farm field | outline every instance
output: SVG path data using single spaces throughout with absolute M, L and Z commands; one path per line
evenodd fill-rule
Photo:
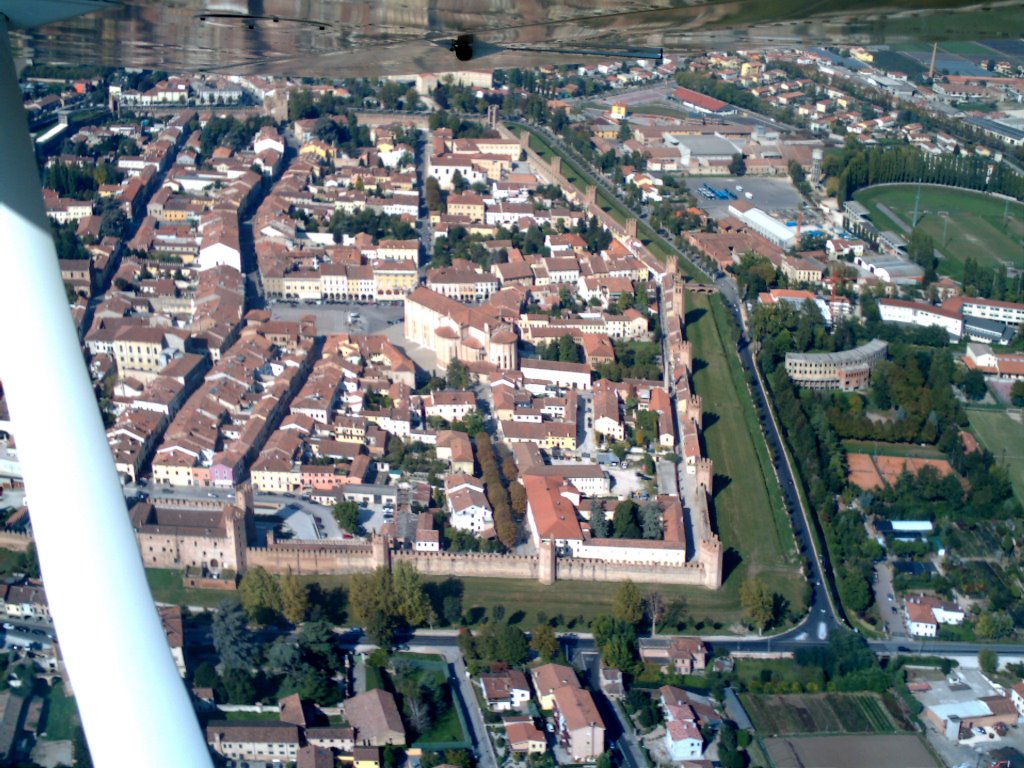
M 839 733 L 888 733 L 899 729 L 887 711 L 880 697 L 874 694 L 847 694 L 823 693 L 783 695 L 745 694 L 742 701 L 757 731 L 763 735 L 781 735 Z
M 774 766 L 802 766 L 806 768 L 862 768 L 867 765 L 873 768 L 935 768 L 939 765 L 919 736 L 911 734 L 894 735 L 846 736 L 824 736 L 789 739 L 768 739 L 765 744 Z
M 1012 201 L 1007 207 L 1007 201 L 982 193 L 952 188 L 920 185 L 919 225 L 934 239 L 937 249 L 946 257 L 939 261 L 938 272 L 962 280 L 964 262 L 969 257 L 975 258 L 980 265 L 992 267 L 1000 264 L 1021 267 L 1024 262 L 1024 205 Z M 918 186 L 914 184 L 881 185 L 860 190 L 855 195 L 856 200 L 869 208 L 872 220 L 879 229 L 895 231 L 906 236 L 913 220 Z M 880 205 L 886 207 L 898 217 L 900 222 L 895 221 L 880 209 Z
M 970 424 L 980 443 L 995 456 L 998 461 L 1005 463 L 1009 470 L 1011 481 L 1017 496 L 1024 504 L 1024 426 L 1010 418 L 1004 410 L 994 410 L 968 409 Z

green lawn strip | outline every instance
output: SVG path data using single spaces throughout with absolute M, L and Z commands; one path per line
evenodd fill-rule
M 955 22 L 951 23 L 949 15 L 941 13 L 918 15 L 889 14 L 885 20 L 885 34 L 893 39 L 902 39 L 910 37 L 923 41 L 940 40 L 950 37 L 968 41 L 992 39 L 1013 34 L 1014 38 L 1019 35 L 1019 9 L 1011 7 L 986 7 L 982 9 L 965 10 L 956 14 Z M 949 43 L 939 43 L 944 50 Z M 927 47 L 929 54 L 931 49 L 930 43 Z
M 733 384 L 743 404 L 743 414 L 750 440 L 755 449 L 760 469 L 770 501 L 775 534 L 780 552 L 786 554 L 789 561 L 794 562 L 797 553 L 795 536 L 786 509 L 781 488 L 777 480 L 763 432 L 750 395 L 746 374 L 737 355 L 732 352 L 738 338 L 738 329 L 733 325 L 719 295 L 710 298 L 711 310 L 720 339 L 728 345 L 728 350 L 723 345 L 723 353 L 728 363 Z
M 505 609 L 505 619 L 530 632 L 539 623 L 538 614 L 543 613 L 546 621 L 558 620 L 556 629 L 585 631 L 587 623 L 601 614 L 610 613 L 617 582 L 558 581 L 548 587 L 533 579 L 513 579 L 466 577 L 456 579 L 462 586 L 463 614 L 471 626 L 481 624 L 484 618 L 492 616 L 494 607 L 500 606 Z M 696 621 L 712 615 L 720 627 L 710 625 L 697 631 L 707 634 L 718 633 L 722 626 L 741 619 L 742 611 L 739 602 L 739 580 L 729 579 L 720 591 L 684 585 L 654 584 L 637 583 L 643 594 L 657 590 L 667 601 L 682 600 L 689 615 Z M 301 577 L 305 582 L 316 582 L 324 589 L 340 588 L 347 592 L 350 576 L 324 575 Z M 447 578 L 422 576 L 423 583 L 443 583 Z
M 182 582 L 184 572 L 170 569 L 146 569 L 146 574 L 153 597 L 156 602 L 180 605 L 188 605 L 214 608 L 226 599 L 237 598 L 236 593 L 229 591 L 185 588 Z
M 1009 472 L 1010 479 L 1018 499 L 1024 502 L 1024 426 L 1012 420 L 1004 410 L 983 410 L 971 408 L 967 412 L 971 427 L 982 446 L 989 450 L 998 461 L 1005 464 Z
M 0 548 L 0 574 L 10 574 L 20 571 L 22 562 L 21 557 L 22 553 L 14 550 Z
M 913 457 L 937 459 L 942 459 L 946 458 L 945 454 L 933 446 L 922 446 L 910 443 L 888 443 L 848 439 L 841 442 L 848 453 L 857 453 L 873 455 L 903 457 Z
M 749 690 L 752 683 L 770 674 L 772 680 L 789 684 L 798 683 L 802 686 L 815 685 L 822 687 L 824 683 L 823 674 L 819 668 L 799 666 L 789 659 L 767 659 L 743 658 L 736 661 L 735 675 L 739 678 Z
M 457 703 L 453 703 L 451 707 L 440 717 L 434 722 L 431 728 L 417 739 L 414 746 L 429 744 L 435 745 L 466 742 L 467 740 L 458 716 Z
M 445 664 L 447 663 L 444 656 L 440 654 L 423 653 L 403 651 L 395 654 L 394 658 L 399 659 L 403 659 L 413 661 L 424 661 Z
M 632 108 L 632 112 L 638 115 L 643 114 L 682 118 L 688 117 L 686 111 L 668 106 L 663 103 L 653 103 L 651 104 L 639 104 Z
M 379 689 L 386 689 L 383 672 L 380 668 L 367 664 L 365 668 L 366 670 L 366 690 L 369 691 Z
M 50 688 L 46 697 L 47 701 L 45 707 L 45 720 L 39 733 L 45 734 L 42 738 L 48 741 L 54 741 L 69 740 L 73 738 L 75 728 L 79 721 L 79 717 L 75 700 L 66 694 L 62 683 L 58 683 Z
M 939 49 L 951 54 L 972 57 L 997 57 L 1001 58 L 1005 55 L 980 43 L 966 40 L 959 40 L 955 41 L 947 41 L 940 43 Z
M 708 297 L 696 293 L 687 296 L 688 316 L 694 310 L 704 310 L 696 321 L 687 323 L 687 335 L 694 345 L 694 356 L 704 364 L 694 374 L 694 389 L 703 399 L 705 414 L 715 414 L 704 433 L 708 453 L 715 463 L 716 482 L 721 488 L 715 495 L 715 516 L 724 547 L 736 549 L 742 561 L 726 581 L 740 581 L 768 569 L 784 566 L 792 552 L 792 545 L 781 541 L 767 481 L 761 469 L 755 448 L 761 434 L 752 435 L 747 421 L 753 414 L 753 405 L 741 371 L 739 383 L 730 370 L 729 356 L 735 353 L 726 349 L 719 335 Z M 803 603 L 803 580 L 794 565 L 788 572 L 773 573 L 769 585 L 797 607 Z

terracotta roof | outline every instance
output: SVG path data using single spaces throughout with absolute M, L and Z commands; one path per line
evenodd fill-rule
M 276 721 L 255 722 L 215 721 L 206 725 L 207 742 L 213 742 L 217 734 L 225 741 L 234 742 L 299 744 L 299 728 L 293 724 Z
M 344 702 L 344 713 L 350 724 L 356 728 L 359 739 L 387 741 L 391 736 L 401 737 L 404 742 L 405 730 L 394 697 L 391 693 L 378 689 L 354 696 Z
M 572 686 L 565 686 L 554 690 L 555 707 L 561 715 L 568 730 L 575 730 L 595 725 L 604 729 L 604 723 L 591 693 L 587 690 Z
M 574 686 L 579 688 L 579 683 L 574 670 L 570 667 L 552 663 L 535 667 L 531 672 L 534 685 L 540 695 L 547 695 L 552 693 L 557 689 Z

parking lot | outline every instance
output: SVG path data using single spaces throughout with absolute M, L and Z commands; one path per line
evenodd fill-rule
M 360 523 L 367 535 L 378 532 L 382 528 L 385 523 L 392 522 L 394 518 L 394 511 L 392 505 L 376 504 L 370 504 L 360 507 Z M 391 512 L 387 512 L 390 508 Z
M 629 498 L 634 494 L 639 494 L 644 491 L 643 484 L 636 470 L 631 468 L 613 468 L 609 466 L 603 467 L 608 473 L 612 480 L 612 485 L 611 490 L 612 494 L 620 498 Z
M 273 319 L 294 321 L 309 315 L 316 317 L 318 333 L 325 334 L 345 332 L 363 334 L 378 334 L 395 327 L 400 327 L 404 317 L 404 304 L 400 303 L 364 305 L 354 303 L 308 304 L 301 302 L 274 301 L 267 304 L 267 309 L 271 311 Z M 358 316 L 349 321 L 349 314 L 357 314 Z
M 802 198 L 788 177 L 774 178 L 744 176 L 740 177 L 692 178 L 686 179 L 687 187 L 698 196 L 698 205 L 716 219 L 729 215 L 728 208 L 733 200 L 707 200 L 696 191 L 705 183 L 718 190 L 727 189 L 737 195 L 738 199 L 746 200 L 755 206 L 769 213 L 777 213 L 787 218 L 795 218 L 802 202 Z M 737 185 L 741 186 L 743 190 L 736 190 Z M 746 198 L 747 193 L 751 193 L 751 198 Z

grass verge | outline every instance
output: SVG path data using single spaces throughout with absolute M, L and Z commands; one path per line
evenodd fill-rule
M 214 608 L 224 600 L 233 597 L 237 597 L 236 593 L 226 591 L 185 588 L 182 582 L 183 575 L 181 571 L 166 569 L 146 569 L 146 575 L 154 600 L 159 603 L 164 603 Z
M 75 729 L 79 721 L 79 717 L 75 700 L 66 694 L 62 683 L 58 683 L 51 687 L 47 696 L 45 720 L 41 733 L 45 733 L 44 739 L 48 741 L 56 741 L 69 740 L 73 738 Z
M 727 349 L 719 329 L 728 330 L 720 297 L 687 294 L 687 335 L 693 344 L 695 359 L 694 388 L 703 398 L 705 418 L 704 437 L 708 454 L 715 463 L 715 505 L 716 527 L 729 554 L 726 560 L 726 586 L 736 587 L 746 577 L 760 576 L 800 614 L 804 603 L 804 580 L 796 563 L 796 545 L 782 502 L 781 493 L 774 475 L 743 371 L 732 349 Z

